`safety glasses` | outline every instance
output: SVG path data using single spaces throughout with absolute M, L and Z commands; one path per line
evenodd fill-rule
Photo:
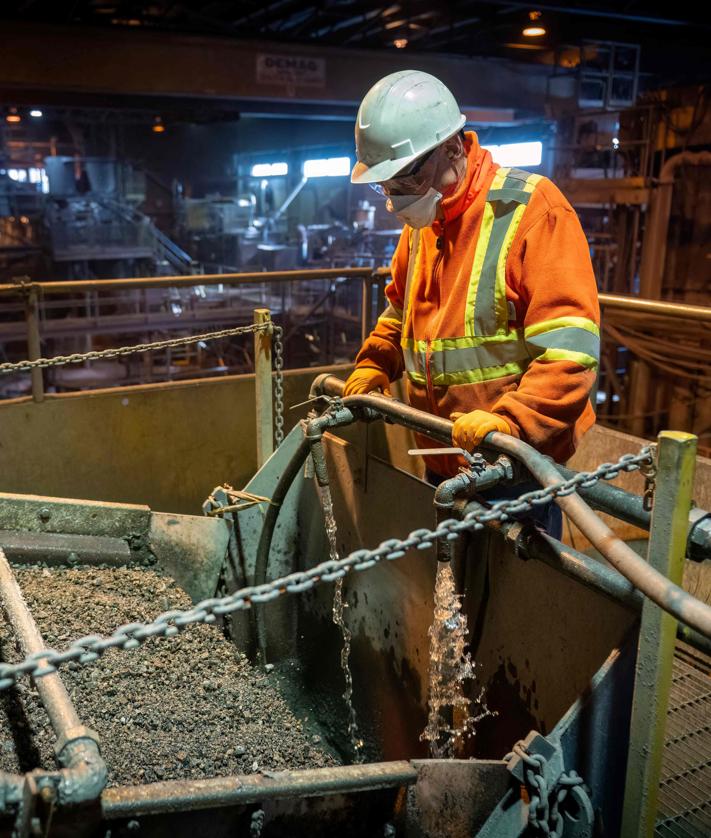
M 440 180 L 447 169 L 465 152 L 460 142 L 458 148 L 453 148 L 451 142 L 436 147 L 420 157 L 402 172 L 386 181 L 371 184 L 372 188 L 377 192 L 385 197 L 411 195 L 421 195 L 427 192 L 430 187 L 439 188 Z
M 442 146 L 437 146 L 413 162 L 402 172 L 386 181 L 370 184 L 375 191 L 384 196 L 414 194 L 424 193 L 431 186 L 437 171 L 437 166 L 442 150 Z

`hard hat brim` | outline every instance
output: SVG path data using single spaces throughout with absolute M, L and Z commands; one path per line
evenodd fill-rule
M 382 182 L 392 178 L 415 161 L 446 141 L 459 132 L 465 126 L 466 118 L 462 113 L 459 122 L 453 131 L 415 154 L 400 158 L 384 160 L 372 166 L 368 166 L 361 161 L 357 161 L 353 168 L 350 179 L 352 183 L 361 184 L 366 184 Z

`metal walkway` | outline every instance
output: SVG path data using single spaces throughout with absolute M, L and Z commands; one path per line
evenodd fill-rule
M 709 838 L 711 834 L 711 659 L 683 644 L 679 644 L 675 653 L 658 808 L 658 816 L 655 835 L 667 838 Z

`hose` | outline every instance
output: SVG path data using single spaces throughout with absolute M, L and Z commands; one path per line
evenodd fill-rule
M 275 528 L 282 505 L 294 480 L 302 468 L 309 454 L 311 445 L 310 440 L 306 436 L 300 440 L 296 449 L 288 461 L 271 498 L 271 502 L 268 506 L 257 549 L 255 562 L 254 585 L 263 585 L 267 580 L 267 575 L 270 551 Z M 257 637 L 260 661 L 266 664 L 266 632 L 264 621 L 263 606 L 259 605 L 256 610 L 256 617 Z

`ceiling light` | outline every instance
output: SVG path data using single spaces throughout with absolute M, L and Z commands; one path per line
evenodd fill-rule
M 398 38 L 393 41 L 393 44 L 396 48 L 401 49 L 405 48 L 408 44 L 408 38 Z
M 17 123 L 21 122 L 21 116 L 17 112 L 17 108 L 11 108 L 9 113 L 6 116 L 6 121 L 9 123 Z
M 521 33 L 527 37 L 540 37 L 546 34 L 546 30 L 542 24 L 536 22 L 541 20 L 540 19 L 542 15 L 541 11 L 529 11 L 528 16 L 531 25 L 526 26 Z
M 151 130 L 155 133 L 163 133 L 166 129 L 162 121 L 160 116 L 156 116 Z
M 43 114 L 42 110 L 38 109 L 31 109 L 29 113 L 31 117 L 36 118 L 40 118 L 44 115 Z

